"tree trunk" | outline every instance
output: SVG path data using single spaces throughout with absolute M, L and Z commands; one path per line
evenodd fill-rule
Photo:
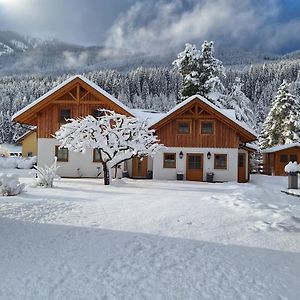
M 108 168 L 106 163 L 103 163 L 104 179 L 104 185 L 110 185 L 110 170 Z

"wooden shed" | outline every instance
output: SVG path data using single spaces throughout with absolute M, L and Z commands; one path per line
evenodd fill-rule
M 295 161 L 299 162 L 300 158 L 300 143 L 289 143 L 291 144 L 280 145 L 270 148 L 262 150 L 263 158 L 263 170 L 264 174 L 269 175 L 281 176 L 286 175 L 284 168 L 288 163 L 290 161 L 294 162 Z

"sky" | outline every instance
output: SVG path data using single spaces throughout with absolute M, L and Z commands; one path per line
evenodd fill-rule
M 173 48 L 184 47 L 185 43 L 190 42 L 199 45 L 205 40 L 214 40 L 216 46 L 223 45 L 269 53 L 284 53 L 300 49 L 300 0 L 0 0 L 0 30 L 11 30 L 23 34 L 43 38 L 56 38 L 71 43 L 86 45 L 101 45 L 129 50 L 133 52 L 159 53 L 167 51 Z

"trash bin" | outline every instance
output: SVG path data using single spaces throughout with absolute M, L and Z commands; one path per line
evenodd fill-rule
M 298 189 L 298 173 L 296 172 L 289 172 L 288 175 L 288 189 Z
M 129 178 L 129 174 L 128 171 L 123 171 L 122 173 L 122 177 L 125 178 Z
M 148 170 L 147 173 L 147 179 L 153 179 L 153 171 L 152 170 Z
M 184 174 L 185 173 L 179 172 L 176 173 L 177 177 L 177 180 L 183 180 Z
M 210 172 L 207 172 L 206 175 L 206 181 L 209 182 L 213 182 L 214 173 Z

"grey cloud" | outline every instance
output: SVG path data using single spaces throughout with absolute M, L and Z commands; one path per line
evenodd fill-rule
M 106 41 L 106 45 L 112 47 L 125 48 L 129 49 L 133 52 L 160 52 L 194 40 L 201 41 L 205 39 L 214 39 L 219 43 L 232 44 L 236 47 L 249 47 L 253 49 L 275 52 L 280 51 L 286 42 L 293 38 L 300 39 L 296 36 L 299 28 L 299 21 L 292 20 L 288 20 L 284 23 L 277 23 L 273 21 L 280 15 L 278 1 L 224 0 L 216 0 L 190 1 L 191 7 L 186 10 L 180 10 L 184 5 L 184 0 L 176 0 L 171 2 L 167 1 L 158 1 L 154 4 L 151 2 L 138 2 L 132 6 L 129 10 L 118 18 L 110 30 Z M 289 31 L 289 35 L 285 34 Z M 280 36 L 284 34 L 283 38 Z

